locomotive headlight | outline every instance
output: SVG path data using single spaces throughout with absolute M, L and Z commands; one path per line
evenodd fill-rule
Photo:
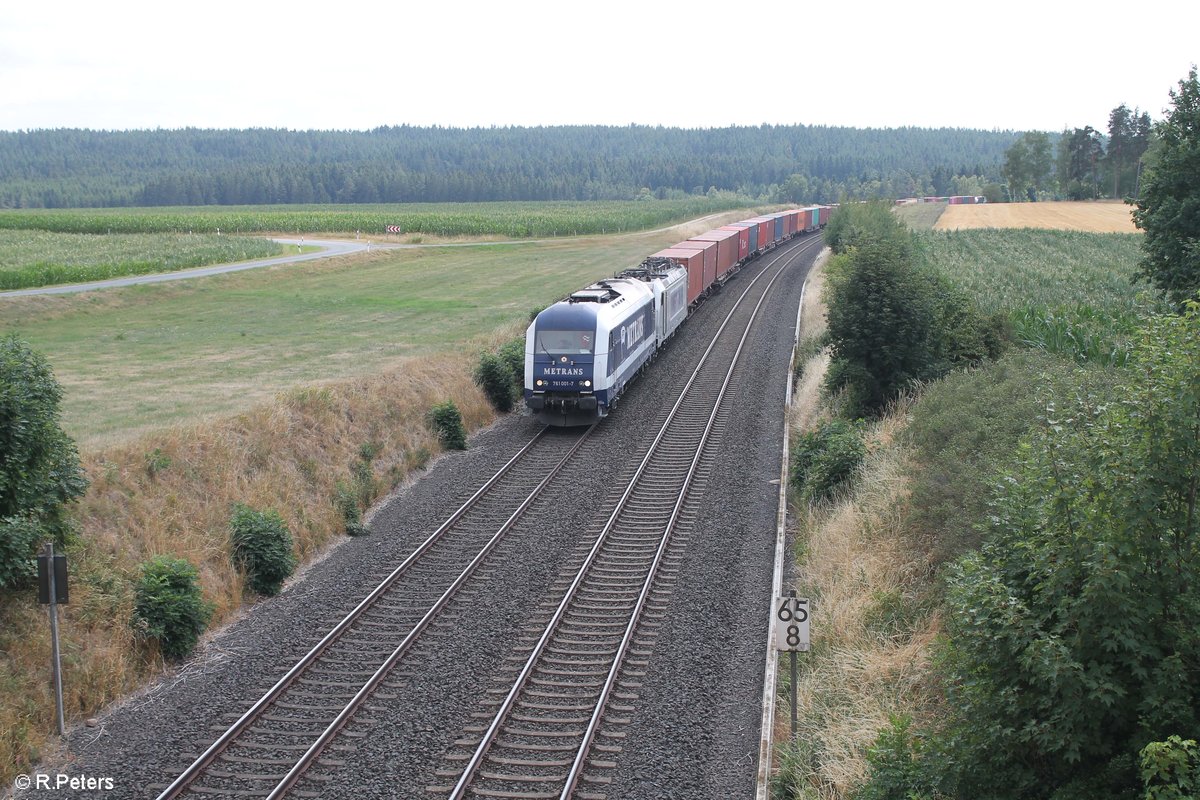
M 536 386 L 540 387 L 544 385 L 544 381 L 542 379 L 538 379 L 534 382 Z
M 583 386 L 586 387 L 591 387 L 592 384 L 590 380 L 584 380 L 583 382 Z

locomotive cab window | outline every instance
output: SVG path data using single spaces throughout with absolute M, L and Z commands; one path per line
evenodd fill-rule
M 553 354 L 591 354 L 594 350 L 594 333 L 590 331 L 566 331 L 544 330 L 537 332 L 536 345 L 538 351 Z

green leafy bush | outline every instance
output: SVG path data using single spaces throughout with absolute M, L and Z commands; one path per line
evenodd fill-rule
M 166 556 L 160 556 L 142 565 L 140 578 L 135 589 L 134 627 L 143 636 L 157 640 L 162 656 L 171 659 L 181 659 L 192 651 L 213 613 L 213 607 L 202 599 L 196 568 L 187 561 Z
M 442 444 L 448 449 L 465 450 L 467 446 L 466 435 L 460 412 L 452 400 L 433 406 L 430 412 L 430 421 Z
M 1129 382 L 1107 397 L 1086 397 L 1049 407 L 1042 425 L 1019 450 L 990 510 L 990 529 L 981 550 L 965 557 L 949 577 L 944 687 L 952 713 L 945 761 L 959 797 L 1133 797 L 1142 785 L 1136 765 L 1144 743 L 1200 729 L 1200 520 L 1197 515 L 1200 451 L 1200 310 L 1192 308 L 1187 315 L 1153 318 L 1132 355 Z
M 1141 773 L 1145 791 L 1145 800 L 1187 800 L 1200 796 L 1200 747 L 1194 739 L 1185 740 L 1173 734 L 1166 741 L 1149 743 L 1141 752 Z
M 791 468 L 793 484 L 809 502 L 822 502 L 834 498 L 838 492 L 849 485 L 856 474 L 867 453 L 861 424 L 836 420 L 801 435 L 792 451 Z
M 35 556 L 39 543 L 44 539 L 44 530 L 37 521 L 27 516 L 17 516 L 0 519 L 0 588 L 19 586 L 33 579 L 37 573 Z
M 473 375 L 475 381 L 482 389 L 493 407 L 500 413 L 509 413 L 515 406 L 516 394 L 512 371 L 507 363 L 500 355 L 485 351 L 480 356 Z
M 352 488 L 342 481 L 338 481 L 335 485 L 333 503 L 343 520 L 346 534 L 352 536 L 366 535 L 371 531 L 362 522 L 360 502 L 361 491 Z
M 285 579 L 292 574 L 296 565 L 292 537 L 282 517 L 275 510 L 260 511 L 241 504 L 236 504 L 230 523 L 232 554 L 235 565 L 245 573 L 251 589 L 261 595 L 272 596 L 278 593 Z
M 27 563 L 39 538 L 46 535 L 63 544 L 70 529 L 64 511 L 65 505 L 85 491 L 87 484 L 82 472 L 76 447 L 60 426 L 61 389 L 45 359 L 13 334 L 0 340 L 0 515 L 7 533 L 4 545 L 0 545 L 0 588 L 13 585 L 28 573 Z
M 875 742 L 867 751 L 867 761 L 870 771 L 870 780 L 853 793 L 853 800 L 924 800 L 935 796 L 929 787 L 930 779 L 925 773 L 927 768 L 923 756 L 923 740 L 911 730 L 911 717 L 901 716 L 891 718 L 889 727 L 881 731 Z
M 525 363 L 525 351 L 526 341 L 523 336 L 511 340 L 501 347 L 499 353 L 500 357 L 506 364 L 511 373 L 512 379 L 518 398 L 522 396 L 524 385 Z

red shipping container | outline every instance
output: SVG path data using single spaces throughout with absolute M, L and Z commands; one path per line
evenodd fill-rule
M 690 240 L 673 245 L 671 249 L 701 251 L 704 255 L 701 292 L 706 291 L 715 281 L 717 273 L 718 255 L 718 242 L 694 241 Z
M 718 230 L 733 231 L 739 231 L 738 246 L 738 254 L 737 261 L 743 261 L 750 256 L 750 240 L 749 227 L 741 224 L 734 224 L 723 226 Z
M 790 210 L 786 212 L 786 221 L 785 234 L 789 237 L 794 236 L 798 230 L 798 224 L 799 210 Z
M 722 277 L 734 267 L 738 261 L 738 243 L 740 235 L 738 231 L 711 230 L 705 233 L 692 237 L 691 241 L 711 242 L 715 241 L 718 245 L 718 253 L 716 277 Z
M 750 219 L 749 222 L 753 222 L 759 225 L 759 249 L 764 250 L 774 243 L 774 225 L 773 220 L 765 216 L 761 216 Z
M 703 289 L 703 270 L 705 255 L 704 250 L 669 248 L 653 254 L 651 257 L 658 258 L 665 258 L 676 264 L 682 266 L 687 270 L 688 282 L 687 299 L 690 306 L 700 295 Z

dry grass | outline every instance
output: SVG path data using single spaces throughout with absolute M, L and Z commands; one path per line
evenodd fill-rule
M 902 534 L 908 493 L 903 452 L 894 441 L 905 420 L 903 408 L 871 428 L 874 445 L 862 471 L 860 487 L 852 496 L 830 506 L 797 509 L 793 528 L 804 554 L 796 568 L 799 592 L 813 597 L 812 652 L 801 656 L 802 668 L 797 688 L 800 725 L 796 741 L 781 745 L 784 768 L 778 779 L 794 797 L 844 800 L 867 776 L 866 752 L 893 715 L 928 709 L 930 648 L 939 631 L 938 616 L 921 610 L 931 572 L 925 554 L 912 550 Z
M 278 510 L 290 527 L 302 563 L 342 538 L 343 523 L 331 502 L 336 482 L 348 479 L 365 443 L 377 449 L 371 466 L 382 493 L 404 480 L 440 449 L 424 418 L 429 406 L 450 398 L 457 404 L 470 431 L 495 419 L 489 404 L 470 378 L 469 356 L 448 354 L 434 361 L 413 359 L 382 375 L 288 391 L 235 417 L 171 429 L 86 455 L 83 462 L 92 485 L 76 509 L 83 535 L 72 549 L 72 603 L 63 608 L 62 630 L 66 712 L 73 721 L 88 716 L 161 670 L 161 662 L 137 643 L 129 626 L 133 600 L 130 587 L 143 560 L 162 553 L 186 558 L 198 566 L 205 598 L 215 604 L 214 627 L 231 618 L 243 603 L 241 576 L 230 566 L 227 527 L 233 502 Z M 49 686 L 49 644 L 44 612 L 25 598 L 6 598 L 0 609 L 0 785 L 41 757 L 53 726 L 53 701 Z
M 914 550 L 903 535 L 908 497 L 906 455 L 897 438 L 907 421 L 907 408 L 901 405 L 869 429 L 870 450 L 853 493 L 834 504 L 803 508 L 793 500 L 789 515 L 791 531 L 797 543 L 796 588 L 813 599 L 812 650 L 800 656 L 801 668 L 797 688 L 800 725 L 796 739 L 789 741 L 789 680 L 784 667 L 778 709 L 775 790 L 784 797 L 828 800 L 845 800 L 867 775 L 866 751 L 895 713 L 930 713 L 929 659 L 931 646 L 939 631 L 938 617 L 923 610 L 923 599 L 932 572 L 925 554 Z M 809 429 L 829 416 L 818 391 L 829 358 L 820 353 L 807 360 L 788 421 L 794 433 Z
M 1009 203 L 947 206 L 933 227 L 934 230 L 954 230 L 980 228 L 1034 228 L 1068 230 L 1103 233 L 1134 233 L 1138 230 L 1132 222 L 1132 206 L 1116 201 L 1104 202 L 1065 202 Z

